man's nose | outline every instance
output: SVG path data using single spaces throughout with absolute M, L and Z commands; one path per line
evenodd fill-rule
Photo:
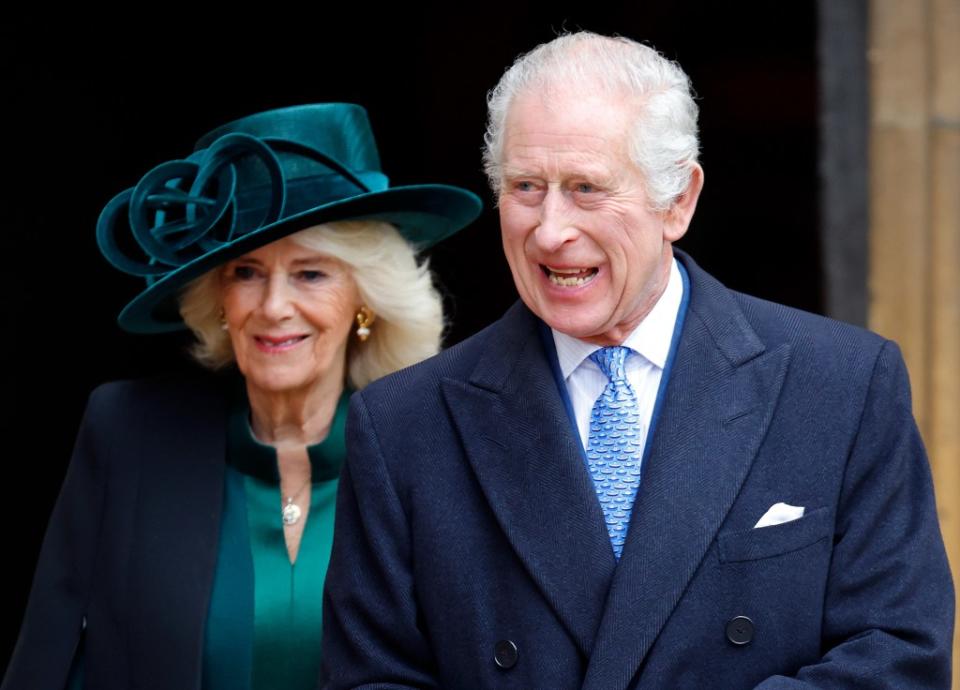
M 540 222 L 535 232 L 535 238 L 539 249 L 546 253 L 557 251 L 562 245 L 573 240 L 577 237 L 578 231 L 573 222 L 573 214 L 570 208 L 570 202 L 560 189 L 554 188 L 548 188 L 540 208 Z

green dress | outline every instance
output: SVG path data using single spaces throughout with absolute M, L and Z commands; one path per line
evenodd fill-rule
M 346 390 L 339 401 L 327 439 L 307 448 L 312 470 L 310 507 L 295 564 L 289 562 L 284 538 L 276 450 L 255 440 L 250 429 L 247 397 L 242 386 L 234 396 L 227 428 L 227 464 L 218 556 L 205 632 L 202 679 L 202 690 L 265 690 L 272 687 L 290 690 L 315 689 L 319 674 L 322 615 L 322 591 L 332 545 L 336 493 L 340 468 L 345 455 L 344 430 L 349 394 Z

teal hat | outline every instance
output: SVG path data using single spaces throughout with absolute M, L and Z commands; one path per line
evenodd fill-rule
M 148 286 L 121 311 L 117 323 L 128 332 L 153 333 L 182 329 L 176 297 L 182 286 L 222 263 L 310 226 L 341 220 L 379 220 L 393 224 L 414 247 L 421 250 L 449 236 L 473 221 L 481 211 L 481 200 L 471 192 L 452 186 L 430 184 L 392 187 L 380 168 L 379 156 L 365 110 L 358 105 L 333 103 L 297 106 L 259 113 L 231 122 L 201 137 L 190 157 L 161 164 L 147 173 L 136 186 L 114 197 L 102 211 L 97 224 L 97 243 L 103 255 L 118 270 L 146 278 Z

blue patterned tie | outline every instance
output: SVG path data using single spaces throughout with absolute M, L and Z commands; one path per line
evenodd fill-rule
M 589 356 L 610 380 L 592 408 L 587 448 L 588 465 L 601 506 L 615 555 L 619 559 L 625 542 L 631 511 L 640 480 L 642 452 L 639 435 L 639 408 L 636 395 L 625 375 L 625 360 L 632 351 L 624 346 L 600 348 Z

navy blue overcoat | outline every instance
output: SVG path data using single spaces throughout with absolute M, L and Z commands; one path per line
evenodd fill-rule
M 353 397 L 348 431 L 349 454 L 340 487 L 334 552 L 326 583 L 323 687 L 565 690 L 799 688 L 948 688 L 954 595 L 937 519 L 928 464 L 913 418 L 906 370 L 896 345 L 866 331 L 729 291 L 679 253 L 691 279 L 689 309 L 619 565 L 614 558 L 594 490 L 543 344 L 538 320 L 519 302 L 493 326 L 433 359 L 375 383 Z M 779 501 L 806 508 L 802 519 L 756 530 L 754 524 Z

